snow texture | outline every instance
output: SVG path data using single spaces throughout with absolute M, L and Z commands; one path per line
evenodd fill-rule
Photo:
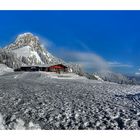
M 91 80 L 84 78 L 77 78 L 76 75 L 73 75 L 73 79 L 64 78 L 62 79 L 49 77 L 51 76 L 47 73 L 37 72 L 17 72 L 13 73 L 9 73 L 0 76 L 0 129 L 32 129 L 61 130 L 63 129 L 68 130 L 77 130 L 83 129 L 102 130 L 111 129 L 115 130 L 130 129 L 140 129 L 140 86 L 132 85 L 119 84 L 108 82 L 96 80 Z

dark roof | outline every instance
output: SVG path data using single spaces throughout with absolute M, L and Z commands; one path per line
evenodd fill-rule
M 61 66 L 68 67 L 63 64 L 42 64 L 40 65 L 24 65 L 20 67 L 49 67 L 59 65 L 63 65 Z
M 67 66 L 63 64 L 56 64 L 52 65 L 49 67 L 54 66 L 61 65 L 62 66 L 66 68 L 67 68 Z

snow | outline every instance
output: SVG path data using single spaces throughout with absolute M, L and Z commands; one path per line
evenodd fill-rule
M 41 129 L 39 125 L 40 124 L 34 124 L 31 120 L 29 123 L 29 129 L 32 130 L 40 130 Z
M 15 79 L 19 76 L 17 75 L 13 77 L 15 78 Z
M 9 72 L 13 72 L 13 69 L 10 68 L 3 64 L 0 64 L 0 75 L 2 75 Z
M 17 119 L 15 124 L 14 125 L 14 129 L 17 130 L 25 130 L 26 129 L 24 125 L 26 123 L 21 119 Z
M 48 52 L 46 54 L 47 56 L 49 61 L 51 62 L 53 60 L 50 58 L 54 57 Z
M 101 81 L 105 81 L 97 75 L 94 74 L 95 78 L 96 78 Z
M 31 47 L 29 46 L 24 46 L 22 47 L 21 47 L 17 49 L 11 50 L 18 55 L 17 56 L 17 57 L 24 56 L 24 57 L 28 57 L 32 54 L 30 53 L 31 51 Z
M 41 62 L 41 64 L 44 64 L 41 59 L 37 52 L 35 51 L 31 51 L 30 53 L 30 57 L 35 56 L 37 60 L 37 62 Z
M 29 32 L 28 32 L 18 35 L 17 40 L 21 40 L 19 39 L 22 38 L 28 35 L 34 36 L 33 35 L 33 34 Z
M 47 55 L 46 54 L 43 50 L 43 55 Z
M 11 50 L 18 55 L 16 56 L 19 57 L 23 56 L 27 58 L 30 58 L 35 57 L 38 63 L 44 64 L 41 59 L 37 52 L 32 48 L 29 46 L 25 46 L 21 47 L 17 49 Z
M 4 129 L 11 130 L 11 128 L 14 130 L 35 130 L 39 129 L 37 130 L 41 129 L 39 125 L 40 124 L 36 124 L 31 121 L 29 122 L 27 126 L 25 126 L 25 121 L 24 120 L 20 118 L 16 118 L 15 114 L 14 116 L 13 114 L 10 120 L 11 121 L 11 125 L 8 126 L 8 127 L 4 124 L 6 124 L 6 120 L 4 118 L 4 114 L 3 116 L 0 112 L 0 130 L 6 130 Z
M 46 73 L 48 77 L 58 79 L 87 79 L 87 78 L 80 76 L 74 73 L 63 73 L 59 74 L 50 72 L 48 72 Z
M 115 129 L 119 130 L 126 129 L 136 129 L 140 130 L 140 86 L 136 85 L 130 85 L 120 84 L 102 81 L 96 80 L 92 80 L 86 79 L 74 74 L 61 74 L 37 72 L 16 72 L 4 76 L 0 76 L 0 105 L 1 109 L 0 113 L 4 115 L 0 115 L 0 128 L 3 129 L 52 129 L 56 130 L 65 129 L 70 130 L 75 129 L 91 129 L 95 130 L 110 129 Z M 71 79 L 67 78 L 70 75 Z M 63 79 L 60 79 L 62 75 Z M 12 115 L 15 114 L 15 117 Z
M 60 73 L 60 74 L 53 72 L 45 72 L 39 71 L 41 72 L 36 72 L 30 73 L 32 72 L 26 72 L 18 74 L 15 74 L 13 78 L 17 79 L 20 78 L 26 78 L 24 79 L 28 78 L 37 79 L 37 77 L 39 81 L 39 79 L 42 80 L 40 79 L 45 80 L 48 78 L 54 79 L 69 80 L 87 80 L 87 78 L 83 76 L 80 76 L 74 73 Z M 100 81 L 96 81 L 99 83 L 100 83 Z
M 3 120 L 3 116 L 0 112 L 0 130 L 4 130 L 5 128 L 3 123 L 4 121 Z

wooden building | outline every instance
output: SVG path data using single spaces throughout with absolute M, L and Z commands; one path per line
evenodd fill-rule
M 53 65 L 49 67 L 48 66 L 48 71 L 51 72 L 55 72 L 59 73 L 64 72 L 68 72 L 68 67 L 62 64 L 56 64 L 58 65 Z
M 46 64 L 42 65 L 37 65 L 25 66 L 21 66 L 20 68 L 13 70 L 16 71 L 40 71 L 53 72 L 60 73 L 64 72 L 68 72 L 68 67 L 62 64 Z
M 21 66 L 20 68 L 16 69 L 13 70 L 15 71 L 39 71 L 39 66 Z

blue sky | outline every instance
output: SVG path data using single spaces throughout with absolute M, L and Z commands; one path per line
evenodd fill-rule
M 43 42 L 46 46 L 48 50 L 57 56 L 69 61 L 82 64 L 85 69 L 89 71 L 105 69 L 111 70 L 124 73 L 133 73 L 131 74 L 139 73 L 140 63 L 140 15 L 140 11 L 0 11 L 0 46 L 3 47 L 7 44 L 15 40 L 15 38 L 18 34 L 26 32 L 31 32 L 39 36 Z

